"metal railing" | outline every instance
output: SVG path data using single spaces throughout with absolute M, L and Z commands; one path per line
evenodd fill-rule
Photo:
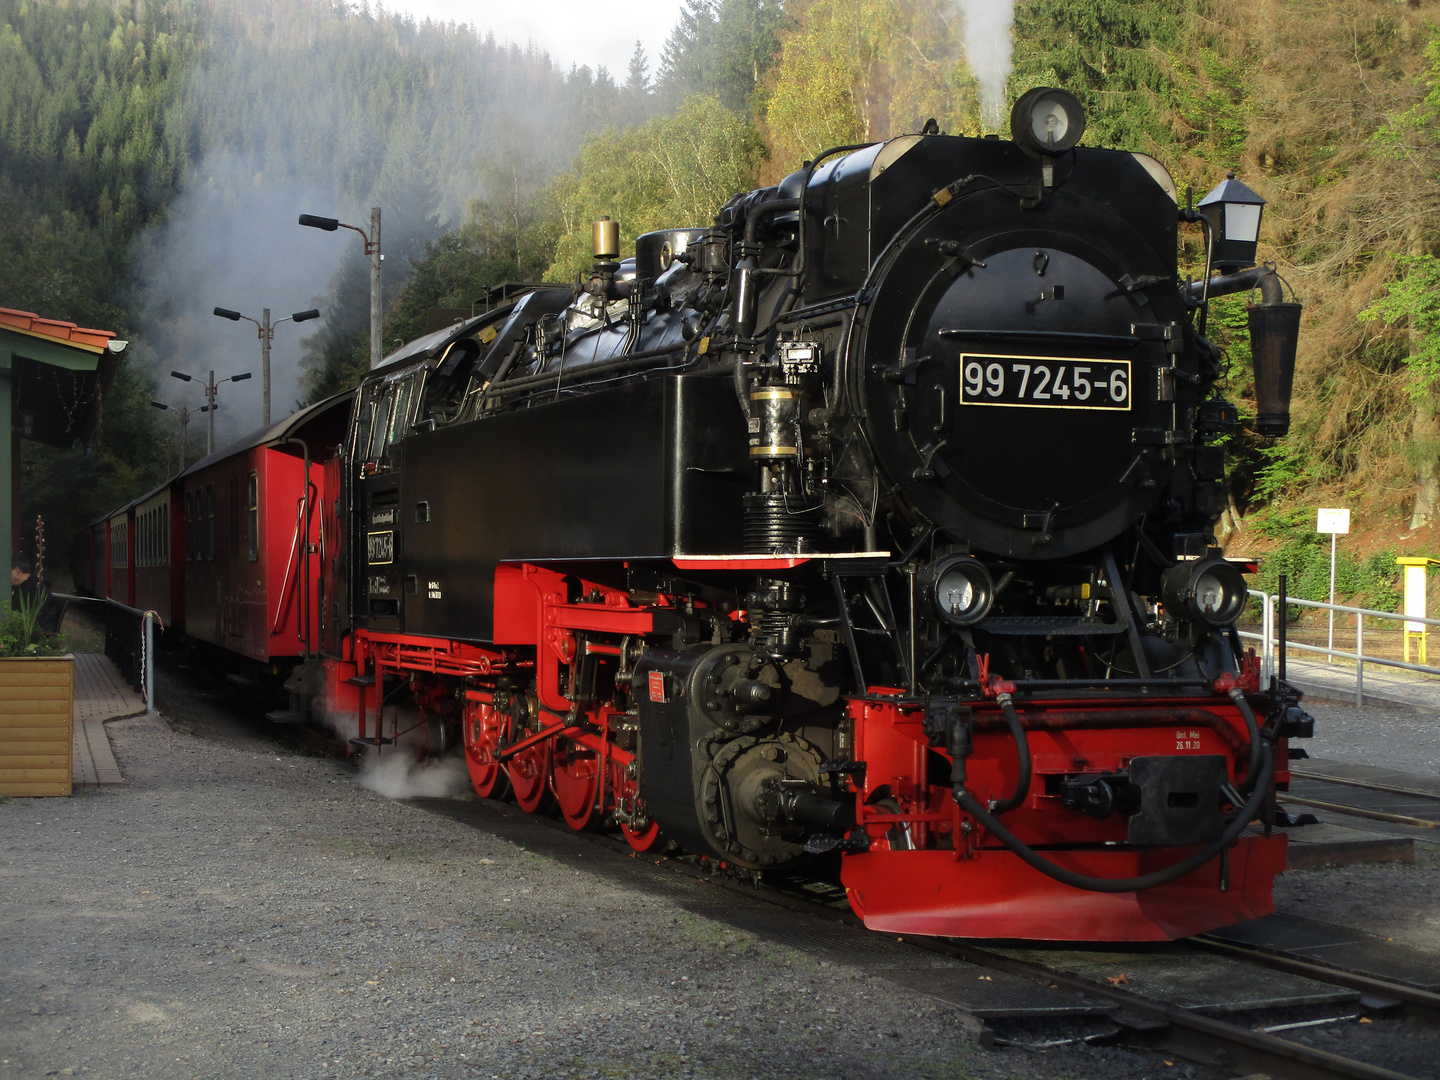
M 1285 643 L 1286 654 L 1292 651 L 1323 655 L 1329 658 L 1354 662 L 1356 673 L 1355 697 L 1357 706 L 1363 705 L 1365 664 L 1370 664 L 1440 676 L 1440 668 L 1366 654 L 1364 650 L 1365 619 L 1375 619 L 1440 628 L 1440 619 L 1425 618 L 1352 606 L 1338 605 L 1286 596 L 1285 605 L 1315 609 L 1341 615 L 1354 616 L 1355 650 L 1293 641 L 1287 632 Z M 1280 594 L 1272 594 L 1257 590 L 1249 590 L 1249 596 L 1261 602 L 1261 631 L 1238 631 L 1240 638 L 1259 642 L 1262 674 L 1266 681 L 1280 672 L 1279 614 L 1277 610 Z
M 114 662 L 131 686 L 143 695 L 147 715 L 156 712 L 154 690 L 154 629 L 161 616 L 156 611 L 133 608 L 110 599 L 88 597 L 70 594 L 52 593 L 55 598 L 69 603 L 78 602 L 104 604 L 106 609 L 106 638 L 105 655 Z

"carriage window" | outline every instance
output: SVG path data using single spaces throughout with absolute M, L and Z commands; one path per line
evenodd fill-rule
M 241 549 L 241 513 L 238 478 L 231 477 L 229 481 L 229 500 L 228 505 L 230 542 L 229 551 L 230 557 L 239 556 Z
M 192 561 L 194 557 L 193 516 L 193 493 L 187 491 L 184 495 L 184 556 L 186 561 Z
M 247 483 L 247 515 L 248 537 L 248 557 L 250 561 L 257 561 L 259 556 L 258 485 L 258 473 L 252 471 L 249 475 Z
M 212 561 L 215 557 L 215 500 L 214 485 L 210 484 L 205 487 L 206 509 L 206 558 Z
M 169 563 L 169 524 L 168 519 L 169 503 L 165 502 L 160 509 L 160 557 L 162 563 Z

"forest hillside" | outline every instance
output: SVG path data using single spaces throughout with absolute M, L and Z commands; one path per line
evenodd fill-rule
M 1090 116 L 1085 143 L 1153 153 L 1199 198 L 1231 170 L 1268 200 L 1260 248 L 1306 305 L 1292 436 L 1278 443 L 1245 434 L 1234 438 L 1224 539 L 1231 550 L 1268 551 L 1266 579 L 1283 567 L 1311 593 L 1324 555 L 1312 528 L 1316 505 L 1351 507 L 1359 530 L 1342 561 L 1342 589 L 1372 604 L 1394 606 L 1394 552 L 1439 554 L 1440 504 L 1440 3 L 1422 0 L 953 0 L 685 0 L 662 56 L 636 55 L 626 73 L 556 68 L 544 55 L 500 46 L 473 33 L 316 0 L 167 0 L 0 0 L 0 229 L 10 258 L 0 263 L 0 303 L 118 330 L 139 343 L 110 403 L 97 468 L 83 490 L 41 489 L 35 504 L 64 523 L 158 482 L 176 459 L 173 418 L 146 407 L 163 374 L 178 363 L 248 365 L 253 344 L 206 317 L 212 304 L 318 304 L 326 315 L 313 335 L 288 327 L 293 398 L 306 401 L 354 383 L 367 364 L 365 263 L 334 237 L 318 234 L 296 249 L 294 210 L 362 216 L 382 204 L 386 215 L 387 346 L 420 333 L 429 308 L 467 306 L 499 280 L 569 280 L 586 261 L 589 221 L 607 213 L 629 238 L 655 226 L 703 224 L 730 193 L 781 178 L 822 147 L 915 132 L 932 116 L 948 132 L 998 132 L 1013 98 L 1033 85 L 1062 85 L 1082 97 Z M 1246 410 L 1250 395 L 1243 297 L 1220 303 L 1210 325 L 1230 358 L 1228 395 Z M 66 457 L 26 449 L 33 481 Z M 1194 243 L 1184 252 L 1190 274 L 1203 272 Z

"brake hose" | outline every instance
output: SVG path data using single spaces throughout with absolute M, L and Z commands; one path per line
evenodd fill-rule
M 996 802 L 991 809 L 992 814 L 1000 814 L 1019 807 L 1028 795 L 1032 778 L 1032 758 L 1023 726 L 1010 693 L 1001 691 L 996 699 L 1001 708 L 1016 745 L 1020 771 L 1015 790 L 1008 798 Z
M 1218 855 L 1234 842 L 1256 816 L 1268 790 L 1268 785 L 1259 785 L 1231 820 L 1220 837 L 1200 851 L 1165 869 L 1132 878 L 1112 879 L 1092 877 L 1066 869 L 1047 859 L 1018 839 L 1004 827 L 962 783 L 954 786 L 955 801 L 1023 862 L 1052 879 L 1075 888 L 1094 892 L 1113 893 L 1138 891 L 1169 883 L 1191 872 Z M 1259 745 L 1260 752 L 1251 773 L 1256 777 L 1268 772 L 1272 759 L 1270 744 L 1262 741 Z
M 1243 795 L 1249 795 L 1256 785 L 1261 771 L 1257 768 L 1258 750 L 1262 740 L 1260 729 L 1256 718 L 1241 689 L 1236 685 L 1229 688 L 1228 693 L 1246 722 L 1247 732 L 1250 742 L 1250 759 L 1245 778 L 1237 790 Z

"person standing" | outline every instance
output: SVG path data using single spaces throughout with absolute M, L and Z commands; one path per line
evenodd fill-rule
M 54 634 L 58 632 L 57 610 L 49 591 L 32 572 L 29 562 L 21 557 L 12 562 L 11 579 L 12 586 L 11 609 L 19 612 L 23 603 L 38 611 L 37 625 L 45 634 Z

